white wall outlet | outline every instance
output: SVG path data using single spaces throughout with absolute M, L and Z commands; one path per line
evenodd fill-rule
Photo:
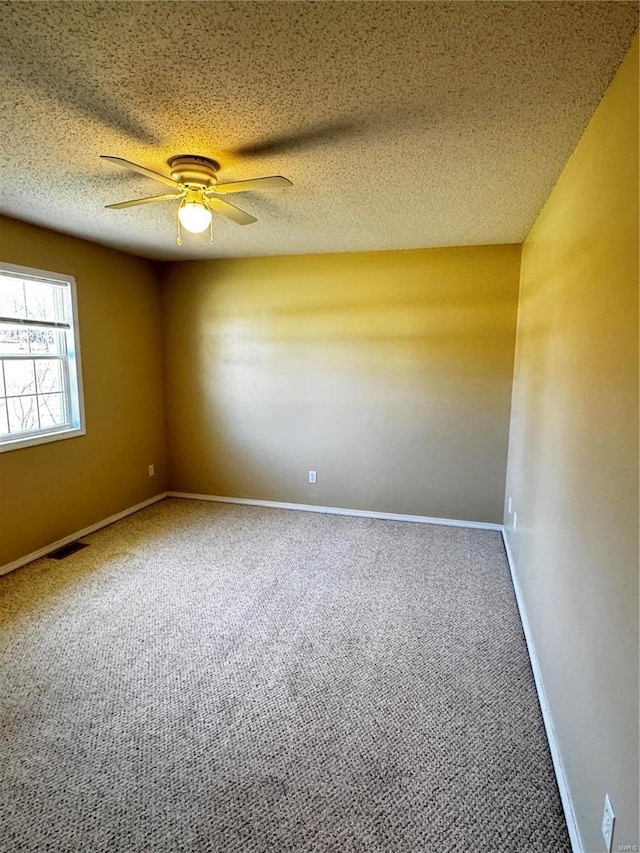
M 313 470 L 309 470 L 308 475 L 308 482 L 311 484 L 316 484 L 317 482 L 317 472 Z
M 615 816 L 611 802 L 607 792 L 605 795 L 604 807 L 601 827 L 606 846 L 607 853 L 611 853 L 615 820 Z
M 510 495 L 508 498 L 508 513 L 510 514 L 512 511 L 512 499 Z
M 517 514 L 515 511 L 513 514 L 513 529 L 515 533 L 517 530 Z
M 148 473 L 149 477 L 151 477 L 155 476 L 155 468 L 154 464 L 150 464 L 148 468 Z

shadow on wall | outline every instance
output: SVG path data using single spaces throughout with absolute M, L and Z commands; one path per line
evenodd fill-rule
M 469 515 L 460 515 L 468 478 L 476 481 L 476 491 L 488 491 L 492 515 L 498 520 L 502 508 L 492 504 L 503 488 L 515 328 L 519 252 L 517 247 L 490 247 L 503 264 L 498 270 L 473 272 L 478 254 L 458 249 L 466 277 L 444 267 L 431 276 L 423 260 L 429 252 L 385 253 L 358 267 L 351 256 L 287 259 L 269 259 L 189 265 L 187 281 L 175 279 L 165 286 L 170 441 L 173 454 L 174 488 L 218 494 L 318 503 L 421 514 L 473 518 L 483 513 L 481 496 Z M 310 490 L 305 481 L 308 468 L 320 469 L 318 486 Z

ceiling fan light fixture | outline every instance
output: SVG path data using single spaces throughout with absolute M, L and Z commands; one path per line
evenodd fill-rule
M 101 159 L 129 169 L 171 187 L 173 193 L 142 198 L 106 205 L 109 209 L 119 209 L 165 201 L 181 200 L 177 213 L 177 245 L 182 246 L 181 227 L 195 235 L 209 229 L 213 238 L 212 209 L 240 225 L 248 225 L 257 222 L 257 218 L 221 198 L 224 194 L 288 187 L 292 186 L 292 182 L 282 176 L 268 176 L 218 184 L 216 174 L 221 165 L 212 159 L 195 155 L 181 155 L 169 158 L 168 164 L 171 169 L 171 177 L 159 173 L 120 157 L 109 155 L 100 155 Z
M 184 229 L 192 233 L 200 233 L 206 230 L 210 226 L 212 219 L 212 215 L 202 199 L 193 198 L 188 195 L 182 202 L 178 211 L 178 216 L 181 224 Z

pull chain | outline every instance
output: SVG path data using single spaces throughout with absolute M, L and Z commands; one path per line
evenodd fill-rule
M 179 215 L 177 218 L 177 243 L 178 247 L 181 247 L 183 242 L 182 240 L 181 231 L 181 225 Z

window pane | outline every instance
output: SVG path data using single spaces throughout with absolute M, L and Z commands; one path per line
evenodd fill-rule
M 0 323 L 0 354 L 25 354 L 32 353 L 36 354 L 47 353 L 65 355 L 66 351 L 66 334 L 65 330 L 41 329 L 29 329 Z
M 8 432 L 7 409 L 6 401 L 3 398 L 0 402 L 0 435 L 6 435 Z
M 65 331 L 46 329 L 31 329 L 27 331 L 29 351 L 35 354 L 45 353 L 56 354 L 65 354 Z
M 33 359 L 20 359 L 14 360 L 6 359 L 4 362 L 4 370 L 7 396 L 22 395 L 33 393 L 36 391 L 34 363 Z
M 29 339 L 27 330 L 19 327 L 0 324 L 0 354 L 29 354 Z
M 38 402 L 41 428 L 61 425 L 66 422 L 62 394 L 47 394 L 38 396 Z
M 22 281 L 15 278 L 4 275 L 0 275 L 0 316 L 13 317 L 17 318 L 25 316 L 26 306 L 25 307 L 24 285 Z
M 30 281 L 25 288 L 26 317 L 30 319 L 47 320 L 56 320 L 56 303 L 54 295 L 54 289 L 51 284 Z
M 37 392 L 40 394 L 44 392 L 57 392 L 62 391 L 62 383 L 61 364 L 60 360 L 55 359 L 38 359 L 35 362 Z
M 9 425 L 9 429 L 11 433 L 21 432 L 27 430 L 33 430 L 38 428 L 38 421 L 37 400 L 35 395 L 33 396 L 27 396 L 11 398 L 7 399 L 7 405 Z

